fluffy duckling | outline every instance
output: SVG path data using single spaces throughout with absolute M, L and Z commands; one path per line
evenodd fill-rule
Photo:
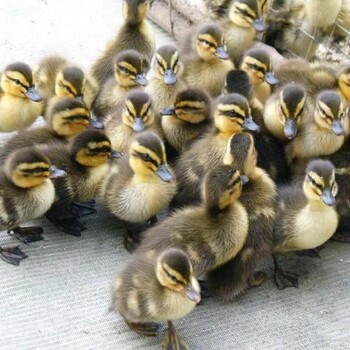
M 1 74 L 0 89 L 0 132 L 10 132 L 27 128 L 34 123 L 36 119 L 40 116 L 42 109 L 42 104 L 39 103 L 42 99 L 35 89 L 31 67 L 24 63 L 19 62 L 8 65 Z
M 306 174 L 303 184 L 293 184 L 280 189 L 278 193 L 279 199 L 278 212 L 276 222 L 274 229 L 274 253 L 282 253 L 290 251 L 307 250 L 317 248 L 326 242 L 335 233 L 338 223 L 338 215 L 335 208 L 335 196 L 337 195 L 338 189 L 335 179 L 335 170 L 333 165 L 329 161 L 317 159 L 310 162 L 307 167 Z M 292 273 L 284 271 L 278 266 L 277 257 L 274 255 L 275 267 L 275 282 L 280 289 L 290 286 L 298 287 L 298 280 L 296 275 Z
M 286 147 L 286 155 L 289 162 L 294 164 L 293 169 L 296 175 L 303 173 L 307 159 L 329 155 L 340 149 L 344 142 L 345 138 L 344 118 L 345 116 L 344 106 L 338 93 L 331 90 L 325 90 L 319 94 L 316 100 L 316 106 L 313 112 L 309 114 L 307 119 L 303 125 L 302 129 L 298 134 Z
M 8 157 L 4 166 L 0 171 L 0 193 L 1 191 L 0 222 L 1 230 L 9 230 L 22 241 L 27 243 L 43 239 L 41 235 L 43 231 L 41 227 L 18 227 L 24 222 L 38 218 L 42 216 L 48 211 L 55 199 L 55 188 L 50 178 L 58 178 L 67 174 L 63 171 L 51 166 L 50 160 L 36 148 L 23 148 L 14 152 Z M 14 265 L 19 265 L 21 260 L 27 256 L 17 247 L 13 248 L 4 248 L 0 247 L 0 257 L 5 261 Z
M 118 31 L 114 39 L 110 42 L 102 55 L 97 60 L 92 67 L 91 73 L 100 86 L 113 76 L 113 65 L 115 56 L 123 50 L 133 49 L 137 48 L 145 60 L 146 66 L 149 66 L 155 50 L 155 42 L 153 30 L 146 19 L 149 8 L 150 0 L 123 0 L 123 14 L 125 22 Z
M 196 30 L 194 35 L 189 36 L 182 49 L 181 54 L 183 58 L 184 68 L 183 78 L 189 87 L 200 88 L 204 90 L 213 96 L 218 96 L 223 88 L 225 77 L 228 71 L 235 68 L 226 50 L 224 35 L 223 31 L 220 26 L 214 23 L 210 23 L 202 26 Z
M 61 97 L 52 99 L 46 112 L 46 120 L 49 122 L 47 126 L 30 129 L 21 131 L 8 140 L 4 146 L 0 151 L 0 164 L 3 164 L 7 156 L 14 150 L 24 147 L 37 146 L 41 144 L 67 144 L 71 137 L 86 129 L 89 125 L 90 119 L 90 114 L 89 110 L 84 103 L 73 98 L 69 97 Z
M 233 70 L 228 73 L 225 86 L 224 93 L 239 93 L 248 99 L 251 110 L 251 113 L 253 118 L 260 127 L 260 133 L 254 133 L 254 140 L 258 155 L 258 167 L 259 167 L 267 171 L 271 178 L 278 183 L 286 183 L 290 178 L 290 170 L 285 155 L 284 148 L 280 141 L 274 137 L 266 127 L 263 118 L 262 104 L 254 97 L 252 85 L 248 74 L 242 70 Z
M 66 233 L 78 236 L 83 228 L 80 223 L 75 220 L 74 216 L 81 216 L 92 212 L 91 208 L 83 204 L 79 204 L 73 205 L 73 217 L 67 210 L 73 201 L 82 202 L 94 199 L 101 185 L 109 170 L 108 160 L 111 158 L 117 158 L 122 157 L 120 153 L 113 150 L 109 139 L 104 133 L 98 130 L 85 130 L 73 138 L 68 148 L 63 145 L 52 144 L 50 145 L 43 145 L 39 148 L 54 164 L 58 164 L 69 174 L 63 179 L 55 182 L 56 194 L 57 198 L 54 204 L 46 216 L 57 227 Z
M 144 86 L 148 83 L 145 77 L 146 69 L 144 65 L 144 60 L 142 56 L 138 51 L 132 50 L 125 50 L 117 55 L 114 65 L 114 77 L 109 78 L 102 86 L 93 104 L 92 109 L 97 118 L 103 118 L 107 116 L 117 104 L 119 102 L 123 100 L 131 89 L 138 87 Z
M 263 114 L 264 124 L 274 137 L 283 142 L 293 139 L 297 135 L 299 126 L 304 122 L 309 111 L 309 106 L 307 102 L 307 94 L 302 85 L 291 83 L 283 86 L 270 97 L 266 102 Z
M 254 147 L 254 138 L 249 133 L 240 133 L 232 136 L 228 144 L 227 151 L 224 158 L 224 164 L 230 164 L 241 171 L 240 172 L 249 178 L 249 182 L 245 186 L 240 198 L 241 203 L 248 213 L 249 223 L 248 235 L 243 247 L 240 251 L 233 259 L 210 272 L 208 276 L 208 286 L 210 291 L 214 294 L 226 299 L 230 299 L 242 293 L 246 288 L 259 285 L 266 279 L 266 275 L 263 271 L 255 272 L 256 262 L 257 258 L 262 255 L 271 252 L 273 230 L 276 213 L 275 209 L 276 205 L 277 193 L 275 184 L 265 171 L 257 166 L 257 153 Z
M 157 128 L 155 121 L 155 116 L 153 111 L 151 98 L 147 93 L 140 91 L 132 91 L 127 96 L 125 100 L 119 103 L 113 111 L 107 118 L 105 122 L 106 134 L 109 136 L 113 146 L 118 151 L 122 152 L 133 140 L 137 134 L 146 130 L 152 130 L 157 131 L 161 128 Z
M 190 349 L 185 341 L 176 334 L 172 321 L 183 317 L 192 311 L 200 300 L 200 288 L 198 282 L 194 276 L 190 261 L 183 251 L 176 249 L 168 249 L 157 255 L 151 254 L 134 254 L 114 283 L 111 310 L 119 312 L 131 329 L 140 334 L 150 336 L 156 336 L 159 327 L 158 322 L 167 320 L 169 336 L 162 343 L 162 349 Z
M 251 80 L 255 96 L 263 105 L 271 93 L 271 85 L 274 85 L 278 83 L 278 79 L 274 76 L 272 62 L 271 58 L 268 52 L 263 48 L 253 48 L 247 51 L 246 51 L 241 61 L 240 68 L 246 72 Z
M 215 127 L 207 134 L 192 144 L 190 148 L 180 156 L 176 163 L 175 172 L 178 183 L 178 191 L 171 204 L 172 207 L 179 207 L 198 203 L 200 200 L 200 185 L 204 175 L 213 167 L 222 164 L 222 160 L 226 150 L 228 140 L 233 134 L 242 132 L 243 130 L 258 131 L 260 130 L 259 126 L 253 121 L 248 101 L 242 95 L 236 94 L 229 94 L 219 99 L 214 115 L 214 121 Z
M 153 66 L 154 77 L 149 82 L 145 90 L 151 97 L 153 101 L 153 108 L 157 116 L 162 108 L 163 109 L 173 105 L 177 94 L 185 89 L 186 85 L 182 78 L 182 75 L 184 67 L 179 58 L 179 51 L 174 45 L 163 45 L 156 51 Z
M 128 150 L 128 156 L 113 166 L 108 173 L 101 188 L 100 197 L 107 209 L 115 216 L 124 222 L 128 222 L 141 223 L 153 218 L 162 210 L 166 208 L 176 191 L 176 183 L 173 173 L 168 167 L 167 162 L 164 144 L 157 134 L 150 132 L 145 132 L 136 136 L 135 140 L 131 144 Z M 128 237 L 130 232 L 125 232 Z
M 248 216 L 246 211 L 239 200 L 243 184 L 247 180 L 241 177 L 240 172 L 230 166 L 221 165 L 213 168 L 207 173 L 202 183 L 202 196 L 203 200 L 201 204 L 178 210 L 159 224 L 146 231 L 143 239 L 138 249 L 146 254 L 155 254 L 171 247 L 182 249 L 188 256 L 192 264 L 195 276 L 205 276 L 209 272 L 233 258 L 242 248 L 246 240 L 248 229 Z
M 232 60 L 236 63 L 247 49 L 252 45 L 258 31 L 263 31 L 265 27 L 260 16 L 261 11 L 257 0 L 234 0 L 229 7 L 228 19 L 222 22 L 222 26 L 224 31 L 227 44 L 227 50 Z
M 160 111 L 162 117 L 161 124 L 164 135 L 169 144 L 180 154 L 188 147 L 190 143 L 207 132 L 212 125 L 211 108 L 209 96 L 201 90 L 195 89 L 187 89 L 177 94 L 174 106 Z
M 85 75 L 82 69 L 79 67 L 70 63 L 67 59 L 61 56 L 56 55 L 52 56 L 48 56 L 41 61 L 34 75 L 36 86 L 45 103 L 54 96 L 70 97 L 77 98 L 82 100 L 84 95 L 85 81 Z

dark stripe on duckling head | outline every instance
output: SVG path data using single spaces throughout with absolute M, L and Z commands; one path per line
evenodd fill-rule
M 160 57 L 159 64 L 165 70 L 166 69 L 173 69 L 174 67 L 178 62 L 179 55 L 178 51 L 176 47 L 172 45 L 164 45 L 159 48 L 158 49 L 155 56 L 157 60 L 157 64 Z
M 216 48 L 217 46 L 225 44 L 224 43 L 224 36 L 222 28 L 217 24 L 213 23 L 209 23 L 200 27 L 197 33 L 197 36 L 198 40 L 205 40 L 207 41 Z
M 322 113 L 326 116 L 330 117 L 333 119 L 338 118 L 343 111 L 343 106 L 342 101 L 340 95 L 335 91 L 331 90 L 327 90 L 320 93 L 317 98 L 318 103 L 322 110 Z M 323 106 L 321 105 L 324 104 Z
M 248 75 L 245 71 L 238 69 L 234 70 L 232 70 L 227 73 L 225 81 L 225 85 L 226 93 L 228 94 L 233 93 L 237 93 L 243 96 L 247 99 L 250 100 L 252 96 L 252 86 Z
M 126 21 L 129 25 L 136 25 L 142 21 L 144 17 L 141 17 L 142 9 L 150 2 L 147 0 L 124 0 L 123 3 L 123 11 L 124 17 Z
M 33 75 L 32 70 L 28 64 L 20 62 L 16 62 L 16 63 L 9 64 L 5 69 L 5 75 L 7 71 L 16 72 L 20 73 L 25 78 L 26 82 L 26 87 L 30 87 L 33 86 Z
M 334 165 L 329 161 L 327 160 L 315 159 L 317 160 L 312 160 L 308 165 L 306 169 L 306 174 L 310 173 L 314 173 L 318 175 L 323 181 L 325 185 L 326 186 L 327 186 L 334 181 L 335 171 Z
M 286 118 L 296 117 L 302 113 L 306 97 L 306 92 L 304 88 L 300 85 L 291 83 L 293 84 L 288 84 L 284 86 L 281 92 L 280 104 L 283 113 Z
M 239 94 L 235 93 L 231 93 L 222 97 L 219 99 L 217 109 L 220 113 L 229 117 L 236 117 L 240 119 L 244 120 L 244 117 L 250 115 L 250 110 L 249 105 L 247 99 L 243 96 Z
M 171 270 L 176 272 L 181 276 L 174 276 L 179 282 L 184 284 L 190 282 L 191 277 L 192 273 L 192 268 L 188 258 L 186 254 L 182 251 L 178 249 L 169 249 L 161 254 L 159 258 L 162 266 L 170 275 L 174 275 Z
M 124 50 L 118 54 L 115 60 L 115 66 L 116 64 L 119 68 L 123 67 L 128 69 L 134 74 L 140 73 L 144 73 L 145 69 L 144 65 L 143 64 L 143 59 L 141 55 L 138 51 L 134 50 Z M 123 65 L 125 62 L 128 66 Z
M 252 58 L 256 60 L 263 65 L 264 72 L 265 71 L 271 71 L 272 69 L 272 64 L 270 56 L 266 50 L 262 48 L 254 48 L 247 51 L 246 52 L 242 60 L 242 64 L 247 58 Z M 249 62 L 249 61 L 250 60 L 246 61 Z
M 248 15 L 249 17 L 253 19 L 258 16 L 259 13 L 258 0 L 237 0 L 233 2 L 242 10 L 243 10 L 247 9 Z M 248 10 L 247 8 L 248 6 Z
M 133 91 L 127 95 L 126 99 L 127 103 L 132 105 L 134 111 L 130 107 L 132 106 L 128 106 L 128 110 L 130 114 L 131 115 L 135 117 L 136 116 L 141 116 L 145 115 L 151 103 L 151 98 L 147 93 L 140 91 Z
M 164 163 L 166 159 L 165 152 L 164 144 L 160 138 L 156 133 L 152 132 L 144 132 L 135 138 L 138 144 L 144 148 L 148 149 L 154 153 L 161 161 L 161 163 Z
M 80 96 L 82 96 L 83 92 L 84 83 L 85 79 L 85 75 L 83 71 L 80 67 L 74 66 L 68 66 L 63 69 L 62 72 L 63 79 L 67 81 L 74 86 L 76 90 L 75 94 L 74 91 L 70 91 L 73 95 Z

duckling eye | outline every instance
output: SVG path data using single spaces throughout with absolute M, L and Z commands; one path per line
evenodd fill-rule
M 129 75 L 130 73 L 128 69 L 124 67 L 120 66 L 119 67 L 120 71 L 124 73 L 125 74 Z
M 18 85 L 22 85 L 21 84 L 20 80 L 16 79 L 12 80 Z
M 178 282 L 176 277 L 172 275 L 170 275 L 171 280 L 174 282 Z
M 152 160 L 152 158 L 146 153 L 142 153 L 141 156 L 142 160 L 146 161 L 147 162 L 153 161 Z

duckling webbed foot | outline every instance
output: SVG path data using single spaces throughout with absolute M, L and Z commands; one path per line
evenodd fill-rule
M 320 250 L 316 248 L 317 249 L 311 249 L 298 251 L 295 253 L 299 256 L 304 256 L 312 258 L 321 258 L 321 257 L 318 252 Z
M 185 342 L 183 338 L 178 335 L 171 321 L 168 321 L 168 334 L 163 340 L 161 344 L 161 349 L 164 350 L 190 350 L 190 349 L 189 345 Z
M 8 234 L 16 238 L 22 242 L 26 244 L 33 242 L 39 241 L 44 239 L 42 236 L 43 231 L 43 227 L 17 227 L 7 231 Z
M 45 214 L 45 215 L 48 220 L 52 223 L 61 231 L 74 236 L 79 237 L 81 236 L 81 232 L 86 229 L 86 227 L 78 221 L 75 217 L 71 215 L 67 217 L 57 217 L 56 212 L 52 212 L 50 211 Z
M 126 322 L 130 329 L 131 329 L 139 334 L 147 336 L 156 336 L 158 333 L 159 328 L 159 324 L 153 322 L 145 323 L 135 323 L 127 321 Z
M 69 211 L 72 215 L 78 218 L 89 215 L 95 213 L 96 213 L 96 209 L 94 208 L 96 203 L 95 201 L 89 201 L 87 202 L 73 202 L 70 204 Z
M 299 287 L 298 280 L 298 275 L 294 273 L 287 271 L 282 270 L 278 265 L 277 259 L 275 255 L 273 255 L 274 265 L 275 265 L 274 278 L 275 283 L 278 288 L 278 289 L 282 290 L 289 287 L 293 287 L 297 288 Z
M 22 260 L 28 257 L 17 245 L 16 247 L 6 248 L 4 248 L 0 247 L 0 258 L 4 261 L 8 263 L 13 265 L 18 266 Z
M 335 241 L 341 242 L 344 243 L 350 243 L 350 233 L 348 230 L 347 232 L 341 231 L 337 231 L 332 237 L 331 239 Z

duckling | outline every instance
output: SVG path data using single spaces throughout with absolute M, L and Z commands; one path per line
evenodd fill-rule
M 185 89 L 186 85 L 181 76 L 183 72 L 184 67 L 179 58 L 179 51 L 174 45 L 163 45 L 156 51 L 153 66 L 154 77 L 150 81 L 145 90 L 151 97 L 153 101 L 153 108 L 157 116 L 162 108 L 163 109 L 173 105 L 177 94 Z
M 35 89 L 33 78 L 32 70 L 27 64 L 18 62 L 8 65 L 1 74 L 0 89 L 0 132 L 10 132 L 24 129 L 33 124 L 40 115 L 42 110 L 42 106 L 40 102 L 42 98 Z
M 102 55 L 97 60 L 92 67 L 91 72 L 92 75 L 96 80 L 99 86 L 106 82 L 109 78 L 113 76 L 113 65 L 115 56 L 123 50 L 132 49 L 137 49 L 143 57 L 145 61 L 145 65 L 149 66 L 155 50 L 155 42 L 153 30 L 146 19 L 149 8 L 150 0 L 123 0 L 123 14 L 125 22 L 118 31 L 114 39 L 110 42 Z
M 55 182 L 56 195 L 57 197 L 55 202 L 46 216 L 53 224 L 64 232 L 72 235 L 79 236 L 82 229 L 81 224 L 73 217 L 85 215 L 93 211 L 90 207 L 78 203 L 94 199 L 101 185 L 109 170 L 108 158 L 121 158 L 120 153 L 113 150 L 109 139 L 102 131 L 90 129 L 82 132 L 73 138 L 68 148 L 64 145 L 53 144 L 40 146 L 41 151 L 55 164 L 59 164 L 68 174 L 66 178 Z M 73 205 L 73 209 L 68 207 L 77 200 L 78 205 Z M 68 212 L 73 210 L 72 215 Z
M 202 183 L 202 196 L 203 200 L 201 204 L 178 210 L 159 224 L 147 230 L 137 251 L 141 251 L 145 254 L 155 254 L 170 248 L 177 248 L 183 250 L 189 258 L 192 264 L 195 276 L 205 276 L 209 272 L 233 258 L 242 248 L 246 240 L 248 229 L 248 217 L 247 212 L 239 200 L 243 185 L 246 181 L 237 170 L 225 165 L 214 166 L 206 175 Z
M 180 154 L 196 139 L 206 133 L 212 125 L 211 106 L 209 96 L 201 90 L 197 89 L 187 89 L 177 94 L 174 106 L 160 111 L 162 117 L 161 124 L 166 139 L 173 148 Z
M 285 148 L 288 161 L 294 165 L 293 170 L 296 175 L 304 171 L 307 160 L 316 157 L 329 155 L 340 149 L 344 142 L 345 138 L 344 117 L 345 117 L 344 106 L 338 93 L 331 90 L 325 90 L 318 95 L 313 113 L 310 113 L 301 130 L 298 134 Z
M 307 94 L 302 85 L 292 83 L 284 85 L 272 95 L 267 101 L 264 108 L 263 117 L 266 128 L 271 132 L 271 134 L 279 140 L 285 143 L 289 140 L 294 139 L 298 132 L 298 128 L 305 120 L 309 112 L 310 107 L 307 101 Z
M 157 126 L 155 122 L 155 116 L 153 111 L 151 98 L 147 93 L 140 91 L 133 91 L 127 94 L 126 100 L 120 102 L 106 119 L 105 123 L 106 133 L 110 138 L 114 149 L 122 152 L 133 140 L 137 134 L 146 130 L 160 131 L 160 127 Z
M 192 144 L 190 148 L 179 157 L 175 166 L 175 172 L 178 183 L 178 191 L 171 204 L 172 207 L 179 207 L 193 204 L 197 204 L 200 200 L 200 188 L 201 180 L 208 170 L 215 166 L 220 165 L 226 150 L 227 143 L 229 139 L 233 134 L 242 132 L 244 129 L 252 131 L 260 131 L 259 127 L 253 120 L 250 114 L 251 113 L 248 102 L 242 95 L 236 94 L 229 94 L 220 98 L 218 105 L 214 113 L 214 126 L 211 131 Z
M 278 193 L 279 201 L 277 217 L 274 229 L 274 253 L 282 253 L 290 251 L 306 250 L 318 247 L 325 243 L 335 233 L 338 223 L 338 215 L 335 208 L 335 197 L 338 191 L 338 187 L 335 178 L 335 169 L 331 162 L 317 159 L 310 162 L 306 169 L 306 175 L 303 184 L 293 184 L 280 189 Z M 278 266 L 277 256 L 274 254 L 275 270 L 275 281 L 279 289 L 283 289 L 289 286 L 298 287 L 298 280 L 296 275 L 292 273 L 284 271 Z
M 237 69 L 229 72 L 226 78 L 224 93 L 239 93 L 245 97 L 246 97 L 249 102 L 253 119 L 256 121 L 260 128 L 260 133 L 254 133 L 254 141 L 258 156 L 258 166 L 266 171 L 270 175 L 272 179 L 278 183 L 284 183 L 289 181 L 291 174 L 285 155 L 283 144 L 271 134 L 269 130 L 265 126 L 263 118 L 263 109 L 262 105 L 254 96 L 252 85 L 249 76 L 245 71 Z
M 210 23 L 201 26 L 196 30 L 195 34 L 188 37 L 183 46 L 181 53 L 183 58 L 184 68 L 183 78 L 189 87 L 200 88 L 204 90 L 213 96 L 219 95 L 223 87 L 226 74 L 228 71 L 234 68 L 234 64 L 230 59 L 225 46 L 226 44 L 222 28 L 218 25 L 214 23 Z
M 23 130 L 19 132 L 7 141 L 0 151 L 0 164 L 3 164 L 7 156 L 14 150 L 25 147 L 36 146 L 43 144 L 67 144 L 70 138 L 74 135 L 84 130 L 89 126 L 90 116 L 90 112 L 83 102 L 77 100 L 71 97 L 59 97 L 51 100 L 48 108 L 46 112 L 46 120 L 49 122 L 47 126 L 35 128 L 28 130 Z
M 0 195 L 1 199 L 0 214 L 0 222 L 1 230 L 10 230 L 17 237 L 26 243 L 41 240 L 43 231 L 41 227 L 20 227 L 19 225 L 27 221 L 41 217 L 48 211 L 55 198 L 55 189 L 51 179 L 66 176 L 65 172 L 52 166 L 50 160 L 37 149 L 30 147 L 14 151 L 10 154 L 0 172 Z M 19 265 L 21 260 L 27 256 L 17 247 L 13 248 L 6 248 L 0 247 L 0 257 L 8 263 L 15 265 Z
M 176 183 L 173 173 L 168 167 L 167 162 L 164 144 L 158 135 L 153 132 L 145 132 L 137 135 L 128 150 L 128 156 L 113 166 L 109 171 L 104 180 L 99 196 L 102 202 L 109 211 L 115 216 L 124 222 L 142 223 L 154 217 L 162 210 L 166 208 L 176 191 Z M 130 232 L 126 232 L 126 237 L 130 236 Z
M 264 104 L 271 93 L 271 85 L 274 85 L 278 83 L 278 79 L 274 76 L 273 72 L 272 61 L 270 56 L 267 51 L 263 48 L 253 48 L 245 52 L 240 65 L 241 69 L 247 72 L 252 83 L 255 97 L 263 104 Z
M 124 50 L 118 54 L 115 60 L 114 67 L 114 77 L 109 78 L 102 86 L 93 104 L 92 109 L 97 118 L 103 118 L 107 116 L 119 102 L 123 100 L 131 89 L 146 85 L 147 81 L 145 77 L 146 69 L 144 66 L 144 60 L 139 52 L 135 50 Z
M 156 336 L 159 326 L 156 322 L 168 320 L 168 336 L 162 343 L 162 349 L 190 349 L 185 341 L 177 335 L 171 321 L 184 317 L 193 310 L 201 298 L 199 284 L 194 276 L 191 264 L 187 256 L 183 251 L 176 249 L 167 249 L 158 255 L 150 254 L 134 254 L 116 280 L 113 285 L 112 303 L 110 309 L 120 313 L 131 330 L 143 335 Z
M 227 50 L 232 60 L 236 63 L 247 49 L 252 45 L 258 31 L 263 31 L 265 28 L 261 17 L 260 19 L 261 12 L 257 0 L 234 0 L 231 4 L 229 10 L 228 18 L 221 23 L 224 31 L 227 44 Z
M 81 100 L 83 99 L 86 79 L 83 70 L 79 67 L 70 63 L 66 58 L 58 55 L 52 55 L 44 58 L 40 63 L 34 75 L 36 86 L 40 94 L 43 98 L 45 104 L 54 96 L 61 96 L 77 98 Z
M 271 244 L 276 213 L 276 205 L 277 193 L 275 184 L 265 171 L 257 166 L 257 154 L 254 144 L 254 140 L 253 136 L 247 133 L 240 133 L 232 136 L 228 144 L 228 147 L 223 162 L 232 166 L 240 170 L 241 174 L 248 177 L 249 181 L 245 186 L 240 198 L 241 203 L 248 213 L 249 225 L 248 235 L 243 247 L 237 255 L 232 259 L 210 272 L 208 276 L 208 285 L 210 292 L 225 299 L 230 299 L 242 293 L 246 288 L 259 285 L 266 279 L 266 275 L 263 271 L 255 272 L 256 260 L 260 256 L 271 252 L 272 244 Z

